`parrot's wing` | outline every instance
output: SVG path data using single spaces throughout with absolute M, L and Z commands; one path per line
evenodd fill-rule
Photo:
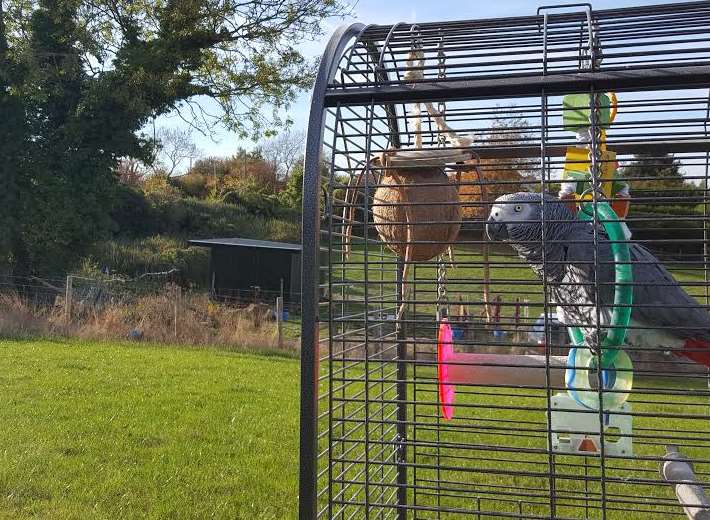
M 668 334 L 684 339 L 701 339 L 710 340 L 710 316 L 705 308 L 701 307 L 699 303 L 685 291 L 656 257 L 644 247 L 633 242 L 630 246 L 631 260 L 633 267 L 634 286 L 632 318 L 640 324 L 656 328 L 664 328 Z M 607 294 L 603 295 L 605 305 L 613 301 L 606 301 Z
M 644 247 L 635 243 L 629 243 L 634 285 L 632 319 L 641 325 L 665 330 L 669 335 L 684 339 L 692 338 L 697 339 L 710 340 L 710 314 L 693 298 L 684 290 L 654 255 Z M 589 236 L 574 236 L 575 240 L 566 247 L 566 280 L 579 283 L 579 287 L 567 287 L 565 291 L 575 292 L 571 301 L 596 304 L 594 276 L 594 245 Z M 605 239 L 600 239 L 598 257 L 599 264 L 598 275 L 600 299 L 604 310 L 608 312 L 613 305 L 614 295 L 615 268 L 610 243 Z M 591 314 L 586 321 L 581 315 L 579 320 L 592 324 L 597 321 Z M 589 313 L 589 309 L 580 309 L 581 312 Z M 605 312 L 604 318 L 608 318 L 611 313 Z
M 564 247 L 562 258 L 564 265 L 564 274 L 560 284 L 553 284 L 552 291 L 557 300 L 555 303 L 562 306 L 563 315 L 570 324 L 576 323 L 586 329 L 593 328 L 597 322 L 596 297 L 594 260 L 594 248 L 592 237 L 591 226 L 580 229 L 580 233 L 576 233 Z M 608 242 L 599 241 L 599 289 L 602 294 L 601 301 L 613 300 L 614 289 L 609 283 L 614 281 L 613 267 L 610 263 L 611 253 Z M 607 309 L 602 305 L 600 317 L 602 326 L 607 322 Z
M 674 337 L 684 342 L 682 350 L 673 352 L 710 367 L 710 314 L 692 297 L 687 293 L 653 254 L 641 245 L 631 243 L 629 247 L 633 272 L 634 287 L 631 319 L 635 326 L 648 327 L 669 337 Z M 579 234 L 565 248 L 566 263 L 564 281 L 570 284 L 565 287 L 552 288 L 561 301 L 568 303 L 566 314 L 578 323 L 589 324 L 584 331 L 586 335 L 593 331 L 597 316 L 595 291 L 594 246 L 590 236 Z M 609 324 L 614 295 L 615 267 L 609 242 L 603 238 L 599 241 L 598 258 L 598 277 L 602 319 L 603 324 Z

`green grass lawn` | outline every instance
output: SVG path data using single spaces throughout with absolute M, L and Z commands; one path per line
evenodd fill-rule
M 294 518 L 297 507 L 298 399 L 298 360 L 234 353 L 209 349 L 187 349 L 140 345 L 61 341 L 0 341 L 0 502 L 0 518 L 208 518 L 275 519 Z
M 0 341 L 0 391 L 4 397 L 0 412 L 0 518 L 201 518 L 280 519 L 295 518 L 297 503 L 298 403 L 298 363 L 295 359 L 203 349 L 69 341 L 4 341 Z M 522 510 L 529 518 L 548 515 L 548 479 L 538 475 L 547 471 L 545 393 L 538 390 L 459 387 L 456 420 L 440 422 L 432 368 L 422 367 L 407 374 L 415 403 L 409 406 L 408 417 L 420 425 L 416 433 L 410 426 L 409 462 L 420 468 L 416 477 L 410 465 L 410 483 L 424 486 L 442 479 L 442 506 L 472 512 L 479 508 L 488 516 Z M 634 459 L 609 459 L 606 468 L 609 520 L 677 518 L 672 488 L 658 482 L 658 461 L 667 443 L 679 443 L 684 454 L 694 458 L 699 474 L 710 474 L 710 427 L 707 418 L 708 397 L 678 394 L 674 398 L 653 393 L 654 389 L 703 390 L 705 380 L 638 379 L 631 401 L 636 413 Z M 556 469 L 560 517 L 579 518 L 587 496 L 592 509 L 599 504 L 600 485 L 592 480 L 586 489 L 579 477 L 585 473 L 580 457 L 559 456 Z M 338 414 L 346 415 L 360 407 L 365 380 L 360 366 L 340 375 L 360 379 L 346 390 L 353 398 Z M 352 423 L 340 434 L 349 439 L 347 458 L 363 457 L 362 430 Z M 378 411 L 395 406 L 389 389 L 382 406 L 371 406 L 371 419 L 378 420 Z M 388 385 L 373 372 L 368 388 L 375 395 Z M 421 490 L 416 503 L 434 506 L 438 501 Z M 378 488 L 379 469 L 371 472 L 371 493 L 376 496 Z M 589 457 L 589 476 L 598 475 L 598 457 Z M 370 445 L 371 461 L 383 456 L 381 444 Z M 347 471 L 354 479 L 362 479 L 360 464 Z M 626 513 L 629 499 L 642 513 Z M 385 427 L 371 426 L 372 440 Z M 439 452 L 428 441 L 445 443 Z M 394 366 L 383 362 L 382 370 L 388 373 Z M 481 498 L 474 504 L 467 493 Z
M 371 311 L 378 307 L 393 310 L 396 291 L 396 256 L 374 239 L 366 252 L 362 241 L 355 241 L 350 259 L 341 260 L 337 244 L 331 258 L 333 268 L 331 281 L 334 300 L 347 302 L 342 309 L 342 314 L 361 312 L 366 289 Z M 488 259 L 490 281 L 489 290 L 491 302 L 500 297 L 502 304 L 501 317 L 512 318 L 515 312 L 515 301 L 527 302 L 529 318 L 534 321 L 543 311 L 544 296 L 542 283 L 526 262 L 519 258 L 513 251 L 498 247 L 492 248 Z M 446 271 L 448 300 L 453 304 L 460 302 L 467 304 L 471 315 L 480 316 L 483 310 L 484 266 L 486 262 L 479 246 L 470 245 L 455 247 L 453 265 L 447 265 Z M 417 304 L 410 304 L 409 312 L 419 314 L 433 314 L 436 308 L 437 290 L 437 261 L 433 260 L 412 264 L 408 278 L 409 299 L 416 300 Z M 682 284 L 687 292 L 704 303 L 703 271 L 696 266 L 692 270 L 689 266 L 667 264 L 668 271 Z M 367 281 L 364 266 L 367 262 Z
M 603 493 L 607 520 L 664 520 L 685 517 L 674 496 L 673 488 L 660 481 L 659 468 L 667 444 L 678 444 L 683 454 L 694 459 L 697 474 L 706 482 L 710 473 L 710 407 L 707 396 L 707 381 L 702 377 L 636 378 L 630 401 L 634 416 L 634 455 L 604 460 L 604 486 L 600 484 L 602 469 L 598 456 L 550 455 L 548 448 L 545 390 L 466 386 L 459 387 L 457 416 L 452 422 L 441 421 L 433 368 L 420 366 L 408 372 L 409 419 L 408 480 L 418 491 L 410 490 L 410 503 L 422 508 L 442 508 L 441 518 L 492 518 L 550 518 L 550 487 L 557 489 L 556 518 L 600 518 Z M 333 407 L 337 443 L 333 452 L 335 483 L 332 495 L 341 498 L 335 509 L 345 516 L 358 513 L 345 502 L 363 500 L 365 473 L 369 471 L 368 492 L 372 503 L 383 503 L 391 496 L 393 473 L 387 461 L 394 457 L 391 447 L 393 432 L 382 424 L 395 413 L 394 364 L 368 361 L 369 384 L 363 381 L 364 364 L 346 355 L 338 362 L 338 348 L 345 349 L 361 340 L 363 302 L 366 290 L 372 322 L 377 323 L 380 309 L 390 306 L 395 292 L 395 260 L 392 254 L 375 244 L 368 250 L 368 268 L 364 269 L 365 257 L 363 245 L 357 245 L 347 263 L 333 257 L 333 317 L 343 319 L 334 322 L 334 336 L 350 334 L 351 340 L 334 340 L 333 385 L 338 391 Z M 513 316 L 515 298 L 529 299 L 531 320 L 542 312 L 543 288 L 533 271 L 517 257 L 491 252 L 491 295 L 503 298 L 502 316 Z M 408 342 L 423 352 L 433 347 L 425 343 L 435 335 L 436 262 L 421 263 L 410 273 L 411 297 L 416 300 L 404 317 L 421 321 L 408 329 Z M 447 269 L 449 301 L 471 301 L 471 312 L 477 316 L 481 309 L 483 269 L 483 257 L 477 249 L 456 248 L 456 267 Z M 703 302 L 702 272 L 669 264 L 671 272 L 687 291 Z M 374 396 L 368 404 L 372 421 L 369 443 L 365 443 L 362 426 L 349 418 L 365 407 L 364 393 Z M 505 352 L 516 341 L 508 338 L 498 351 Z M 435 512 L 421 512 L 421 518 L 439 518 Z M 372 325 L 370 336 L 385 335 Z M 547 477 L 553 463 L 554 478 Z M 358 461 L 369 459 L 370 467 Z
M 450 422 L 440 420 L 438 409 L 428 404 L 436 399 L 433 386 L 419 385 L 417 409 L 409 412 L 421 422 L 437 425 L 436 429 L 421 428 L 415 435 L 422 446 L 414 449 L 418 465 L 425 467 L 427 463 L 444 468 L 440 470 L 419 470 L 418 481 L 423 482 L 439 480 L 445 482 L 441 504 L 445 507 L 470 511 L 481 510 L 489 515 L 500 511 L 512 515 L 519 513 L 526 518 L 549 518 L 549 460 L 546 429 L 546 397 L 544 391 L 507 388 L 460 387 L 456 417 Z M 662 482 L 659 476 L 660 460 L 667 444 L 678 444 L 683 454 L 695 461 L 695 471 L 706 482 L 710 452 L 710 424 L 707 419 L 709 404 L 706 396 L 685 395 L 685 392 L 707 390 L 706 382 L 700 378 L 637 378 L 630 401 L 634 415 L 634 456 L 605 459 L 606 518 L 621 520 L 656 520 L 684 517 L 676 501 L 672 487 Z M 554 468 L 558 518 L 600 518 L 601 494 L 599 456 L 556 455 Z M 435 504 L 435 498 L 422 492 L 417 501 L 421 504 Z M 425 445 L 426 440 L 441 442 L 445 447 L 439 450 Z M 672 389 L 679 393 L 673 396 L 655 393 L 659 390 L 666 392 Z M 480 502 L 464 498 L 467 493 L 480 498 Z M 591 479 L 586 486 L 583 477 L 586 473 Z M 425 379 L 426 371 L 420 371 L 417 377 Z
M 703 377 L 637 378 L 630 401 L 633 412 L 633 454 L 604 458 L 604 486 L 599 456 L 555 454 L 552 462 L 548 449 L 546 392 L 540 389 L 498 388 L 459 385 L 454 420 L 443 421 L 437 401 L 435 370 L 422 366 L 408 372 L 408 395 L 412 401 L 407 412 L 409 506 L 444 511 L 441 518 L 551 518 L 550 489 L 554 488 L 557 501 L 554 519 L 600 519 L 603 493 L 607 520 L 662 520 L 686 518 L 670 486 L 660 480 L 659 469 L 666 445 L 673 444 L 694 461 L 695 472 L 705 483 L 710 470 L 710 423 L 708 417 L 707 381 Z M 341 498 L 333 510 L 357 517 L 357 508 L 343 503 L 364 501 L 365 480 L 371 504 L 394 504 L 394 432 L 391 426 L 396 399 L 391 377 L 383 381 L 382 374 L 392 374 L 393 364 L 369 361 L 370 383 L 364 383 L 362 366 L 343 369 L 345 364 L 335 363 L 340 383 L 354 381 L 335 395 L 332 422 L 336 441 L 332 453 L 333 496 Z M 375 398 L 369 403 L 369 445 L 365 443 L 363 425 L 352 420 L 353 414 L 362 413 L 364 388 Z M 372 516 L 385 515 L 392 507 L 373 508 Z M 440 518 L 432 511 L 420 518 Z

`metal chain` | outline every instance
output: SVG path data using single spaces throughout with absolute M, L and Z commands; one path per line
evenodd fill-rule
M 590 188 L 583 193 L 582 199 L 586 198 L 587 194 L 592 196 L 593 205 L 591 211 L 595 228 L 595 246 L 597 241 L 596 235 L 599 231 L 596 227 L 599 222 L 596 204 L 607 199 L 602 189 L 602 170 L 603 158 L 602 143 L 603 135 L 601 115 L 601 94 L 594 88 L 590 96 L 590 125 L 589 134 Z M 597 326 L 589 338 L 584 338 L 590 350 L 597 356 L 601 355 L 600 347 L 605 333 L 600 328 L 600 321 L 599 311 L 597 311 Z M 593 24 L 592 37 L 590 44 L 590 70 L 596 70 L 602 61 L 597 54 L 598 42 L 597 27 Z M 595 280 L 598 275 L 598 265 L 595 264 Z M 585 208 L 584 203 L 580 207 Z
M 601 113 L 601 97 L 599 93 L 593 92 L 591 102 L 591 109 L 592 113 L 590 118 L 591 122 L 590 135 L 591 142 L 589 148 L 591 187 L 590 192 L 595 192 L 597 201 L 606 199 L 602 189 L 601 169 L 603 161 L 602 142 Z
M 593 192 L 596 196 L 592 199 L 598 201 L 607 199 L 602 189 L 602 178 L 603 152 L 602 148 L 603 134 L 601 119 L 601 95 L 595 90 L 591 96 L 590 119 L 591 128 L 589 134 L 590 139 L 589 150 L 591 185 L 590 193 Z M 601 63 L 601 58 L 598 51 L 599 47 L 598 42 L 598 28 L 596 22 L 593 25 L 593 37 L 590 43 L 590 65 L 592 70 L 596 70 Z
M 439 255 L 437 265 L 437 316 L 439 320 L 448 316 L 449 305 L 448 305 L 446 265 L 444 255 Z M 446 76 L 446 57 L 444 51 L 444 43 L 443 36 L 440 35 L 437 55 L 438 65 L 438 79 L 444 79 Z M 437 108 L 441 117 L 445 122 L 446 114 L 446 102 L 439 101 Z M 437 136 L 437 143 L 440 148 L 446 146 L 446 135 L 440 130 Z
M 591 58 L 591 66 L 593 70 L 597 70 L 601 64 L 603 57 L 602 49 L 600 44 L 599 35 L 599 25 L 597 20 L 593 19 L 592 23 L 592 27 Z
M 437 55 L 438 63 L 438 79 L 445 79 L 446 75 L 446 57 L 444 51 L 444 43 L 443 36 L 440 36 Z M 446 118 L 446 103 L 443 101 L 439 101 L 437 108 L 444 122 Z M 437 142 L 439 147 L 444 147 L 446 143 L 446 135 L 441 131 L 438 132 Z
M 599 201 L 606 200 L 606 196 L 603 191 L 602 186 L 602 176 L 603 154 L 602 146 L 603 138 L 603 132 L 601 120 L 601 96 L 596 90 L 591 94 L 590 107 L 589 151 L 590 171 L 590 188 L 584 191 L 580 198 L 584 199 L 588 195 L 592 195 L 592 200 Z M 591 70 L 596 70 L 601 63 L 601 58 L 598 51 L 599 47 L 598 42 L 598 28 L 596 22 L 593 26 L 593 38 L 590 43 L 589 54 L 589 64 Z
M 437 317 L 440 321 L 443 317 L 448 317 L 449 305 L 447 291 L 447 279 L 446 264 L 443 255 L 438 257 L 437 270 Z
M 410 28 L 411 48 L 414 52 L 422 49 L 422 44 L 421 39 L 420 28 L 418 24 L 413 24 Z
M 591 95 L 590 120 L 591 125 L 590 132 L 590 167 L 591 187 L 589 191 L 592 195 L 592 200 L 597 203 L 606 200 L 602 188 L 601 171 L 603 158 L 601 146 L 602 140 L 601 117 L 601 98 L 599 92 L 593 91 Z M 600 317 L 598 316 L 596 329 L 592 332 L 593 338 L 589 338 L 587 342 L 591 351 L 597 356 L 601 355 L 600 347 L 605 334 L 599 327 Z M 594 204 L 592 210 L 593 220 L 595 224 L 595 229 L 599 221 L 596 204 Z M 595 265 L 595 279 L 598 275 L 598 265 Z M 595 233 L 600 232 L 596 228 Z

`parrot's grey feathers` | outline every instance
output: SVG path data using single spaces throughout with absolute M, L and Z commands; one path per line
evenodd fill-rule
M 695 339 L 710 340 L 710 315 L 696 300 L 687 293 L 652 253 L 639 244 L 631 243 L 630 249 L 634 280 L 634 308 L 631 316 L 640 323 L 650 324 L 659 328 L 667 328 L 671 335 L 685 339 L 691 338 Z
M 609 325 L 615 290 L 615 267 L 610 243 L 602 229 L 597 232 L 597 264 L 595 269 L 594 224 L 577 220 L 568 208 L 557 199 L 545 196 L 545 211 L 542 210 L 542 195 L 530 193 L 517 193 L 500 197 L 493 206 L 488 226 L 502 236 L 535 271 L 546 278 L 551 295 L 551 304 L 559 306 L 561 322 L 581 327 L 586 336 L 592 334 L 596 327 L 598 313 L 600 326 Z M 632 320 L 638 326 L 662 329 L 669 335 L 682 340 L 690 339 L 710 341 L 710 315 L 695 299 L 688 295 L 655 256 L 646 248 L 636 243 L 629 243 L 634 282 Z M 597 282 L 601 304 L 597 310 Z M 541 226 L 545 223 L 544 251 Z M 524 221 L 517 216 L 523 214 L 530 218 Z M 595 270 L 598 278 L 595 284 Z M 504 225 L 505 233 L 500 232 Z
M 632 320 L 639 325 L 664 329 L 671 335 L 683 339 L 692 338 L 710 340 L 710 316 L 704 308 L 684 290 L 654 255 L 646 248 L 636 243 L 629 244 L 633 275 L 633 299 Z M 572 304 L 565 308 L 565 314 L 572 319 L 576 313 L 575 302 L 590 302 L 590 307 L 581 310 L 595 314 L 578 321 L 596 324 L 596 305 L 594 277 L 594 247 L 592 229 L 589 225 L 587 241 L 571 243 L 566 249 L 565 261 L 565 282 L 572 285 L 553 287 L 553 295 Z M 600 233 L 598 256 L 599 293 L 601 301 L 602 325 L 609 323 L 614 297 L 615 272 L 610 244 L 604 235 Z

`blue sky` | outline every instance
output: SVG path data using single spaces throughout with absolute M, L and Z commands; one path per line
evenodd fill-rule
M 476 0 L 361 0 L 356 3 L 351 2 L 353 15 L 344 19 L 336 19 L 326 20 L 324 24 L 325 35 L 317 41 L 304 42 L 301 46 L 302 52 L 309 57 L 319 56 L 331 33 L 340 25 L 357 21 L 365 23 L 390 24 L 398 22 L 418 22 L 534 15 L 539 5 L 557 5 L 572 2 L 557 0 L 500 0 L 496 1 Z M 249 149 L 255 144 L 251 141 L 240 141 L 234 134 L 221 130 L 212 138 L 195 134 L 195 139 L 203 156 L 230 156 L 241 146 Z M 293 129 L 305 129 L 307 118 L 310 92 L 303 92 L 289 110 L 289 115 L 294 122 Z M 662 1 L 646 2 L 639 0 L 598 0 L 592 2 L 595 9 L 605 9 L 641 5 L 651 5 Z M 179 119 L 174 117 L 160 118 L 156 123 L 157 126 L 181 126 Z M 666 3 L 679 3 L 685 0 L 665 0 Z

